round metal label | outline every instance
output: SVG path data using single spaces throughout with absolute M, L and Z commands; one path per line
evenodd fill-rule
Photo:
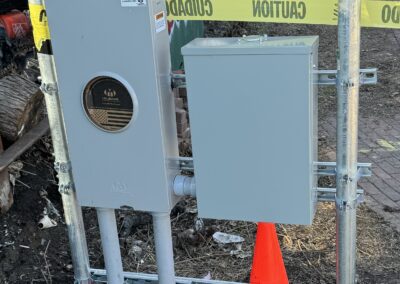
M 134 111 L 134 106 L 132 97 L 126 87 L 119 81 L 110 77 L 103 76 L 95 78 L 88 83 L 84 90 L 83 99 L 83 105 L 89 119 L 98 127 L 106 131 L 117 132 L 125 128 L 129 124 L 132 119 Z

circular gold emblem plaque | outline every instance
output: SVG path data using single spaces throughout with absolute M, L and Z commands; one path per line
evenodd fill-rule
M 83 99 L 83 105 L 89 119 L 98 127 L 106 131 L 117 132 L 125 128 L 129 124 L 132 119 L 134 110 L 134 106 L 132 98 L 126 87 L 119 81 L 110 77 L 103 76 L 95 78 L 88 83 L 84 90 Z

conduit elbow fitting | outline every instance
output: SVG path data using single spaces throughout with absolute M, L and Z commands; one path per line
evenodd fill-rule
M 177 175 L 174 180 L 173 184 L 173 188 L 175 195 L 180 196 L 187 196 L 196 197 L 195 177 L 193 177 L 182 175 Z

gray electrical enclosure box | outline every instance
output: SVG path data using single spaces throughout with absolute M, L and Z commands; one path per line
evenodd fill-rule
M 46 6 L 53 46 L 61 98 L 74 177 L 78 198 L 81 205 L 94 207 L 117 208 L 128 206 L 138 210 L 157 212 L 168 212 L 177 201 L 172 189 L 173 179 L 178 172 L 169 168 L 166 161 L 168 157 L 178 157 L 178 152 L 174 104 L 170 86 L 170 60 L 165 1 L 151 0 L 110 0 L 106 1 L 90 0 L 71 0 L 69 1 L 46 1 Z
M 317 183 L 315 163 L 317 159 L 317 95 L 315 70 L 317 69 L 318 37 L 249 37 L 247 38 L 219 38 L 197 39 L 182 48 L 187 79 L 188 97 L 199 216 L 209 218 L 257 221 L 297 224 L 311 224 L 315 212 Z

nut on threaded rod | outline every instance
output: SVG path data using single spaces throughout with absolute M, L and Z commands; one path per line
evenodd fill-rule
M 74 191 L 74 186 L 73 182 L 70 182 L 66 184 L 60 184 L 59 186 L 59 190 L 60 194 L 64 194 L 68 195 L 72 192 Z
M 70 173 L 72 169 L 71 164 L 68 160 L 68 162 L 55 162 L 54 164 L 54 168 L 57 173 Z
M 42 83 L 40 87 L 40 90 L 45 94 L 52 95 L 58 95 L 58 88 L 57 84 L 53 83 Z

